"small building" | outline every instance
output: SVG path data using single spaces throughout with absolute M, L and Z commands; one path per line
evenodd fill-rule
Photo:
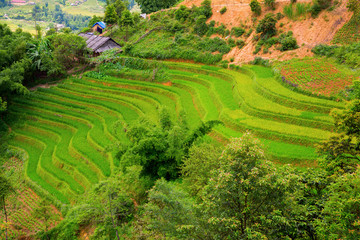
M 103 22 L 98 22 L 96 23 L 92 26 L 92 28 L 93 32 L 97 31 L 98 32 L 101 34 L 102 34 L 103 30 L 104 29 L 106 28 L 106 24 Z
M 141 14 L 140 15 L 141 18 L 146 19 L 147 18 L 147 14 L 145 13 Z
M 35 2 L 30 2 L 27 4 L 32 5 L 36 5 Z
M 96 54 L 115 48 L 119 48 L 117 49 L 121 50 L 121 46 L 119 44 L 109 37 L 106 37 L 95 35 L 92 33 L 81 33 L 78 35 L 86 39 L 86 43 L 88 48 L 92 49 L 94 53 L 98 53 Z

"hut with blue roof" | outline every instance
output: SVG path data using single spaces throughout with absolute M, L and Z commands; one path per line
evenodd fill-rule
M 96 31 L 100 33 L 101 35 L 103 31 L 106 27 L 106 24 L 103 22 L 96 22 L 92 27 L 94 33 Z

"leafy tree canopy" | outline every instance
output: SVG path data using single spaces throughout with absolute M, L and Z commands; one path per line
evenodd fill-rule
M 162 9 L 165 9 L 170 7 L 174 5 L 177 1 L 178 0 L 137 0 L 137 2 L 140 6 L 143 13 L 150 13 L 158 11 Z
M 124 148 L 118 153 L 118 157 L 120 160 L 120 165 L 123 167 L 134 165 L 141 165 L 143 168 L 143 175 L 148 176 L 154 179 L 163 177 L 167 179 L 176 179 L 179 175 L 179 167 L 182 162 L 183 157 L 187 156 L 189 149 L 195 141 L 210 132 L 215 124 L 220 123 L 217 121 L 212 121 L 204 123 L 194 130 L 190 130 L 183 118 L 176 122 L 172 120 L 167 110 L 163 109 L 160 112 L 160 117 L 158 123 L 153 123 L 146 119 L 141 119 L 136 123 L 125 128 L 126 135 L 130 140 L 130 145 L 121 147 Z

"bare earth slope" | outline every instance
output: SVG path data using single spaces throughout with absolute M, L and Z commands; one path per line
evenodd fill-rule
M 335 34 L 346 22 L 350 20 L 352 13 L 348 12 L 346 7 L 348 0 L 342 0 L 341 5 L 331 12 L 324 11 L 315 19 L 309 16 L 295 21 L 289 19 L 285 17 L 278 22 L 277 27 L 285 32 L 292 30 L 300 48 L 296 50 L 286 52 L 286 53 L 271 48 L 269 54 L 263 54 L 261 50 L 257 55 L 252 54 L 257 43 L 252 41 L 254 34 L 253 32 L 245 41 L 248 44 L 242 49 L 234 48 L 224 59 L 229 59 L 233 58 L 235 62 L 247 62 L 253 60 L 255 56 L 260 56 L 264 58 L 273 58 L 281 60 L 286 60 L 295 57 L 303 57 L 312 55 L 311 48 L 318 44 L 329 44 L 333 38 Z M 213 20 L 220 24 L 222 23 L 230 29 L 236 26 L 245 25 L 248 30 L 253 26 L 253 16 L 249 4 L 251 0 L 212 0 L 213 15 L 209 20 Z M 284 6 L 289 4 L 291 0 L 276 0 L 276 11 L 269 11 L 262 3 L 262 15 L 256 19 L 262 19 L 264 15 L 270 12 L 276 13 L 280 12 L 283 13 Z M 192 4 L 199 6 L 203 0 L 186 0 L 181 4 L 191 8 Z M 220 11 L 223 7 L 227 7 L 227 12 L 221 16 Z M 297 2 L 309 3 L 313 0 L 299 0 Z M 282 23 L 283 27 L 279 28 Z

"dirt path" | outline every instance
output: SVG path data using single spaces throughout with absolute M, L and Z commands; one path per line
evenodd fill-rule
M 29 88 L 30 91 L 34 91 L 38 89 L 39 88 L 49 88 L 53 86 L 57 86 L 59 81 L 55 82 L 57 83 L 48 84 L 50 83 L 36 85 L 36 86 Z

